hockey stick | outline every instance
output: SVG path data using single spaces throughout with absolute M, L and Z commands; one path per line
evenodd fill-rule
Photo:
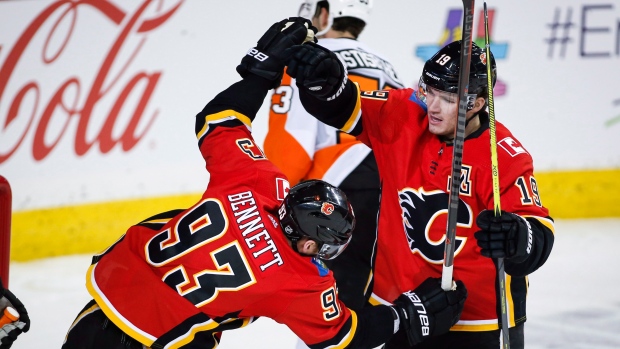
M 465 132 L 467 107 L 469 99 L 468 91 L 472 41 L 474 5 L 475 0 L 462 0 L 463 4 L 463 16 L 459 79 L 458 86 L 458 112 L 453 151 L 450 192 L 448 206 L 448 213 L 444 257 L 441 286 L 446 291 L 452 289 L 453 280 L 454 249 L 455 251 L 454 241 L 456 236 L 457 214 L 458 213 L 461 170 Z
M 493 191 L 494 213 L 497 218 L 501 215 L 500 187 L 499 182 L 496 131 L 496 124 L 495 120 L 492 75 L 490 43 L 487 8 L 486 1 L 484 3 L 485 46 L 487 61 L 487 80 L 488 96 L 489 118 L 490 143 L 491 151 L 491 160 Z M 501 302 L 502 332 L 503 344 L 503 348 L 510 349 L 508 316 L 507 312 L 506 289 L 505 281 L 506 282 L 504 266 L 504 258 L 498 258 L 497 260 Z

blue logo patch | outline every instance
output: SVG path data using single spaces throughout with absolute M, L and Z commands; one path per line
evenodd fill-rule
M 418 95 L 414 92 L 415 93 L 412 93 L 409 99 L 410 101 L 414 102 L 420 106 L 426 113 L 427 111 L 427 105 L 416 96 Z
M 314 257 L 311 259 L 313 264 L 317 267 L 319 274 L 322 277 L 327 276 L 329 272 L 329 270 L 325 264 L 324 263 L 324 262 L 315 257 Z

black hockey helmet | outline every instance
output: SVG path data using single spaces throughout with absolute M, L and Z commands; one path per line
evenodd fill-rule
M 285 234 L 293 243 L 294 249 L 299 239 L 306 236 L 315 241 L 319 244 L 318 258 L 328 260 L 335 258 L 344 250 L 350 241 L 355 224 L 355 219 L 353 210 L 344 192 L 338 188 L 326 182 L 318 180 L 310 180 L 298 184 L 292 187 L 279 209 L 279 216 L 282 228 Z
M 438 90 L 453 93 L 458 93 L 458 89 L 460 62 L 461 41 L 457 40 L 445 46 L 436 53 L 425 63 L 418 87 L 425 91 L 427 86 L 432 87 Z M 476 44 L 472 42 L 468 93 L 478 95 L 483 91 L 487 89 L 488 84 L 487 79 L 487 61 L 486 52 Z M 491 58 L 492 84 L 495 85 L 496 79 L 496 62 L 491 52 Z

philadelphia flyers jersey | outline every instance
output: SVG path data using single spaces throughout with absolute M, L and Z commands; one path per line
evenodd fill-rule
M 342 130 L 362 129 L 359 138 L 373 149 L 377 160 L 382 186 L 378 241 L 374 273 L 373 303 L 390 303 L 403 292 L 415 288 L 429 276 L 440 277 L 442 272 L 453 149 L 429 131 L 425 105 L 417 100 L 413 89 L 362 92 L 354 112 Z M 481 112 L 480 117 L 483 125 L 479 130 L 468 136 L 464 143 L 455 247 L 454 278 L 463 281 L 468 289 L 468 297 L 460 320 L 452 330 L 483 331 L 498 329 L 499 297 L 494 260 L 481 256 L 474 234 L 478 229 L 474 219 L 482 209 L 493 209 L 493 198 L 488 114 Z M 549 229 L 549 235 L 554 231 L 553 221 L 541 201 L 533 172 L 533 162 L 529 153 L 514 135 L 500 122 L 496 128 L 502 210 L 538 220 Z M 525 320 L 525 300 L 528 284 L 527 277 L 512 277 L 507 274 L 508 311 L 511 327 Z
M 265 152 L 269 159 L 285 173 L 293 185 L 304 179 L 321 179 L 338 187 L 346 177 L 370 154 L 371 150 L 353 137 L 317 120 L 305 110 L 299 99 L 298 89 L 294 81 L 285 73 L 280 87 L 276 88 L 272 96 L 269 114 L 269 127 L 264 144 Z M 363 43 L 349 38 L 321 38 L 318 43 L 334 52 L 347 68 L 350 80 L 357 82 L 364 90 L 378 90 L 404 87 L 392 65 L 382 56 Z M 366 180 L 373 183 L 361 183 L 366 188 L 378 188 L 379 184 L 374 181 L 375 177 L 370 177 Z
M 251 118 L 223 103 L 217 104 L 208 112 L 198 113 L 196 125 L 198 144 L 210 176 L 209 186 L 199 200 L 189 208 L 161 213 L 132 226 L 116 243 L 95 257 L 87 273 L 87 287 L 90 294 L 113 323 L 147 347 L 160 348 L 178 348 L 182 346 L 212 348 L 217 344 L 220 332 L 245 326 L 260 316 L 266 316 L 286 325 L 312 348 L 340 348 L 349 344 L 356 331 L 356 314 L 348 309 L 338 300 L 333 275 L 316 259 L 299 255 L 292 248 L 280 229 L 277 211 L 289 188 L 286 176 L 267 160 L 251 136 Z M 236 100 L 234 95 L 219 99 L 229 103 Z

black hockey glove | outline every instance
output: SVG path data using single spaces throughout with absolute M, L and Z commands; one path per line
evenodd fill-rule
M 456 281 L 456 290 L 444 291 L 441 287 L 441 278 L 428 278 L 413 291 L 405 292 L 394 301 L 394 308 L 398 311 L 400 322 L 400 330 L 406 331 L 407 337 L 411 346 L 415 345 L 432 336 L 440 335 L 448 332 L 451 327 L 459 320 L 467 295 L 467 291 L 462 281 Z
M 474 234 L 483 256 L 491 258 L 505 258 L 517 263 L 524 261 L 530 254 L 534 243 L 532 230 L 529 222 L 519 215 L 508 212 L 502 211 L 500 217 L 495 217 L 493 210 L 484 210 L 477 216 L 476 223 L 481 230 Z
M 301 45 L 290 49 L 293 53 L 288 63 L 287 74 L 296 79 L 296 83 L 299 88 L 304 90 L 322 100 L 331 101 L 340 95 L 344 89 L 347 81 L 347 71 L 338 57 L 331 51 L 319 45 L 312 43 Z
M 11 347 L 13 343 L 22 332 L 27 332 L 30 327 L 30 320 L 25 307 L 21 301 L 10 291 L 2 286 L 2 281 L 0 278 L 0 315 L 4 314 L 4 309 L 8 306 L 12 307 L 18 312 L 20 317 L 17 321 L 6 324 L 0 328 L 0 349 L 7 349 Z
M 240 64 L 236 68 L 237 72 L 244 78 L 251 73 L 267 79 L 273 82 L 270 88 L 275 88 L 280 84 L 284 68 L 291 52 L 286 50 L 295 45 L 299 45 L 307 41 L 316 41 L 314 35 L 318 30 L 312 26 L 311 21 L 300 17 L 292 17 L 274 24 L 268 29 L 258 41 L 256 47 L 250 49 L 242 59 Z

